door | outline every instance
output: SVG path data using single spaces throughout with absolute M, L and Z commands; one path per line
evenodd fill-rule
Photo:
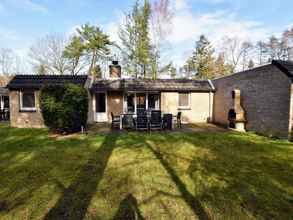
M 98 93 L 95 95 L 96 101 L 96 121 L 99 122 L 107 122 L 108 120 L 107 114 L 106 99 L 106 93 Z

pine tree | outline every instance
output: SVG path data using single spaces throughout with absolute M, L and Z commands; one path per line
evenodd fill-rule
M 78 36 L 72 38 L 70 43 L 63 52 L 63 56 L 70 60 L 71 60 L 72 66 L 71 70 L 72 74 L 76 74 L 77 70 L 76 69 L 79 63 L 81 57 L 85 57 L 86 60 L 90 59 L 90 64 L 87 66 L 89 67 L 88 72 L 89 75 L 95 74 L 98 59 L 103 59 L 108 56 L 110 51 L 109 46 L 113 44 L 109 39 L 109 36 L 103 33 L 101 29 L 97 26 L 93 26 L 88 24 L 84 24 L 81 28 L 77 28 Z
M 151 59 L 153 54 L 152 51 L 152 47 L 149 35 L 149 22 L 151 11 L 149 0 L 145 0 L 143 6 L 139 5 L 138 0 L 134 5 L 131 13 L 127 15 L 125 21 L 124 25 L 120 27 L 119 36 L 122 43 L 123 58 L 125 65 L 126 71 L 131 75 L 137 78 L 140 77 L 149 77 L 146 73 L 155 69 L 152 65 Z
M 214 66 L 214 70 L 215 76 L 219 77 L 231 74 L 232 72 L 233 67 L 225 62 L 225 57 L 224 53 L 220 53 L 215 61 Z
M 254 61 L 252 60 L 250 60 L 248 65 L 248 69 L 253 69 L 255 66 Z
M 64 51 L 63 52 L 63 56 L 68 59 L 70 64 L 71 64 L 70 70 L 72 75 L 75 75 L 79 73 L 82 68 L 83 67 L 79 67 L 80 65 L 80 61 L 83 55 L 85 48 L 85 47 L 82 42 L 82 40 L 80 37 L 76 36 L 74 36 L 71 40 L 70 44 L 66 46 Z
M 214 50 L 211 44 L 208 40 L 204 35 L 201 35 L 199 40 L 196 43 L 196 48 L 192 56 L 187 60 L 186 67 L 189 73 L 194 72 L 195 73 L 194 78 L 201 79 L 209 79 L 214 77 L 214 60 L 213 56 Z

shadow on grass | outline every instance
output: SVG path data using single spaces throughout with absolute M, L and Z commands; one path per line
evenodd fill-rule
M 173 143 L 173 146 L 179 146 L 183 143 L 188 143 L 198 152 L 206 152 L 206 154 L 200 155 L 190 155 L 192 160 L 189 163 L 188 174 L 192 180 L 202 201 L 208 201 L 216 210 L 221 210 L 220 215 L 235 218 L 241 218 L 252 216 L 256 218 L 271 219 L 289 219 L 292 214 L 292 190 L 292 175 L 287 175 L 293 172 L 289 156 L 292 151 L 292 144 L 281 141 L 275 141 L 265 138 L 248 134 L 231 133 L 223 135 L 217 134 L 212 135 L 208 134 L 198 134 L 182 135 L 179 140 L 176 136 L 168 135 L 154 138 L 153 142 L 161 147 L 157 157 L 167 156 L 169 164 L 173 166 L 177 159 L 182 160 L 177 154 L 175 150 L 167 147 L 169 143 Z
M 170 176 L 172 180 L 176 185 L 178 189 L 182 196 L 182 197 L 194 213 L 200 220 L 204 220 L 209 219 L 209 217 L 204 208 L 198 199 L 195 198 L 187 189 L 185 185 L 176 174 L 176 173 L 169 164 L 163 157 L 163 156 L 160 152 L 156 150 L 149 144 L 147 144 L 147 146 L 153 153 L 163 166 Z
M 123 200 L 122 200 L 119 206 L 119 208 L 113 219 L 114 220 L 144 220 L 144 219 L 139 209 L 137 200 L 136 199 L 132 194 L 130 194 Z
M 117 135 L 107 135 L 104 141 L 97 151 L 95 152 L 89 160 L 86 165 L 83 166 L 75 179 L 69 187 L 65 189 L 62 195 L 53 208 L 49 211 L 44 219 L 48 220 L 65 219 L 71 220 L 78 219 L 83 219 L 86 213 L 91 200 L 95 193 L 98 185 L 102 178 L 107 165 L 109 159 L 115 146 L 115 143 L 118 137 Z

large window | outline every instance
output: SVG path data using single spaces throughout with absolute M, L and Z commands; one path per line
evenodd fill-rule
M 24 91 L 20 92 L 20 110 L 23 111 L 36 111 L 35 98 L 35 92 L 33 91 Z
M 160 101 L 159 103 L 160 98 L 159 94 L 149 94 L 148 97 L 148 109 L 151 110 L 159 110 L 160 108 Z
M 190 93 L 179 93 L 179 108 L 182 109 L 189 109 L 190 107 L 190 100 L 191 102 L 190 98 L 191 99 L 190 97 Z
M 140 93 L 136 94 L 136 109 L 137 107 L 136 111 L 139 112 L 144 112 L 146 109 L 146 94 L 144 93 Z

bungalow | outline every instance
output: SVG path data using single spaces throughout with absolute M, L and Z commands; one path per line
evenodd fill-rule
M 111 122 L 111 113 L 118 115 L 127 113 L 131 113 L 135 114 L 140 111 L 149 110 L 160 110 L 165 113 L 171 113 L 175 115 L 180 111 L 182 114 L 182 122 L 191 123 L 204 122 L 211 121 L 214 89 L 210 81 L 206 80 L 202 81 L 195 80 L 179 79 L 152 80 L 148 79 L 121 79 L 121 68 L 118 64 L 110 66 L 110 78 L 101 80 L 85 76 L 68 76 L 46 75 L 18 75 L 13 78 L 8 85 L 10 97 L 11 121 L 11 126 L 16 127 L 29 127 L 40 128 L 45 127 L 39 105 L 39 91 L 44 85 L 61 84 L 69 82 L 81 85 L 88 89 L 89 93 L 89 112 L 88 123 L 103 122 Z

